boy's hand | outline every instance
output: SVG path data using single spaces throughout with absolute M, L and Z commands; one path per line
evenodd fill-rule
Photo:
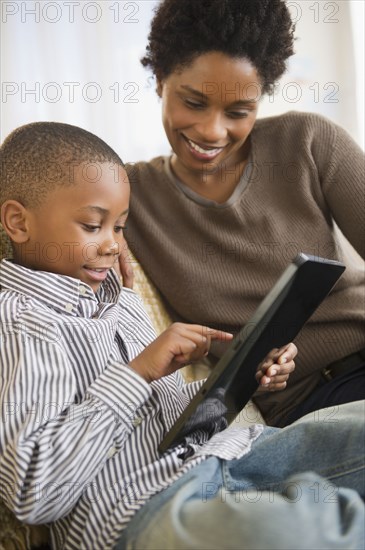
M 256 377 L 260 384 L 258 391 L 276 391 L 285 389 L 290 373 L 294 371 L 295 367 L 294 360 L 298 351 L 294 343 L 290 343 L 279 349 L 273 349 L 266 357 L 259 366 Z
M 180 323 L 174 323 L 166 330 L 153 342 L 142 351 L 135 359 L 131 361 L 130 366 L 132 368 L 149 383 L 162 377 L 170 374 L 187 364 L 198 360 L 207 355 L 210 347 L 211 340 L 218 339 L 224 341 L 228 341 L 232 339 L 233 335 L 225 332 L 212 329 L 199 325 L 192 325 Z

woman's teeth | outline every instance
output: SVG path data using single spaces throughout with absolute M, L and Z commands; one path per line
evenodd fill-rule
M 208 149 L 204 149 L 195 143 L 188 139 L 188 142 L 191 147 L 192 148 L 199 153 L 202 154 L 209 156 L 214 156 L 221 151 L 222 148 Z

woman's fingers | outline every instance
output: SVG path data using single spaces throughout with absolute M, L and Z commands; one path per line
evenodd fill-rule
M 271 350 L 260 365 L 257 374 L 257 378 L 263 390 L 268 391 L 276 391 L 285 389 L 290 375 L 295 370 L 295 364 L 294 359 L 296 356 L 298 351 L 296 346 L 294 343 L 290 343 L 280 348 Z
M 119 267 L 120 274 L 122 278 L 123 282 L 123 286 L 128 288 L 133 289 L 134 278 L 134 274 L 132 264 L 130 260 L 131 256 L 129 250 L 126 246 L 122 251 L 118 258 L 117 266 Z

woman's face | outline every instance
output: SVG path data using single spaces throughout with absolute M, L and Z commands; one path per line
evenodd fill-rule
M 258 104 L 261 96 L 261 81 L 254 66 L 245 58 L 233 58 L 218 52 L 211 52 L 198 57 L 188 66 L 172 73 L 158 84 L 158 92 L 162 100 L 163 123 L 167 137 L 176 156 L 173 166 L 178 175 L 192 175 L 196 172 L 214 172 L 218 168 L 233 169 L 236 164 L 242 162 L 247 155 L 248 149 L 246 141 L 254 125 L 257 115 Z

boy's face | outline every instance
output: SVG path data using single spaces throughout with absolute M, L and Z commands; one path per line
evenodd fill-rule
M 74 184 L 64 187 L 60 187 L 50 193 L 42 205 L 33 209 L 28 209 L 29 239 L 18 251 L 17 261 L 23 265 L 32 269 L 46 271 L 64 275 L 79 279 L 96 291 L 126 246 L 122 231 L 128 215 L 130 189 L 127 174 L 121 166 L 108 163 L 93 163 L 76 166 L 73 173 Z

